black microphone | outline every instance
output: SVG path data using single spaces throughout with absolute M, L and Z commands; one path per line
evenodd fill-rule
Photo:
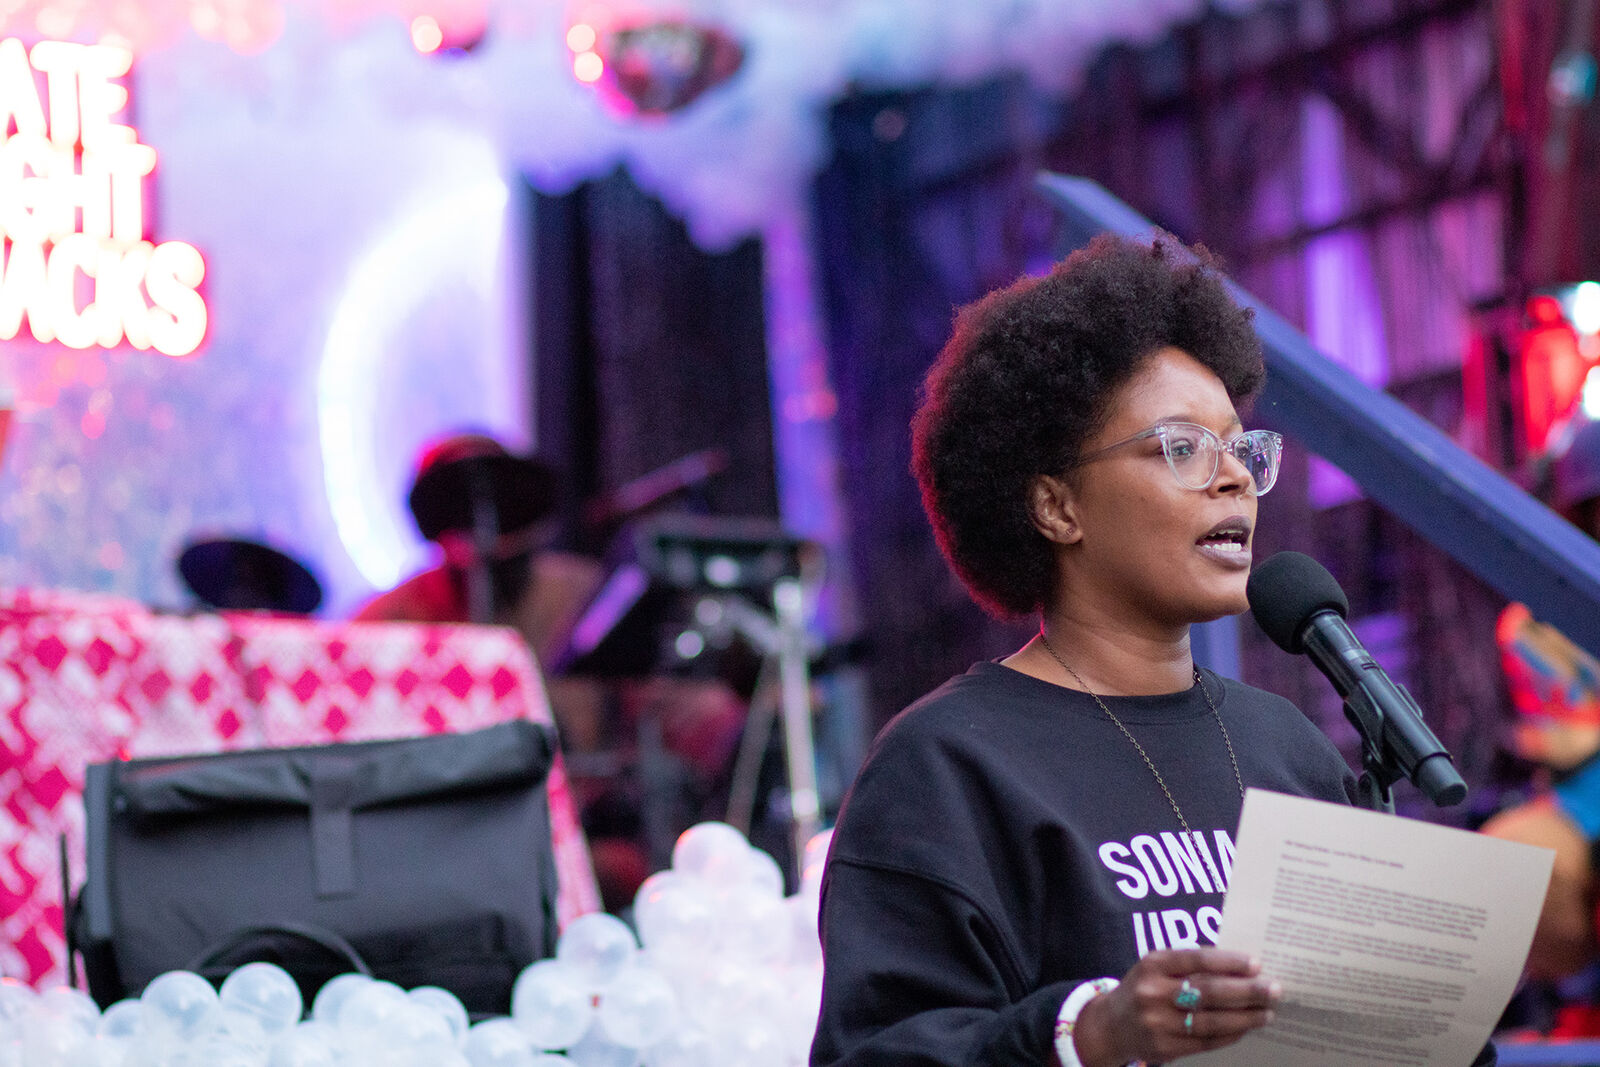
M 1254 570 L 1247 582 L 1247 596 L 1253 615 L 1263 631 L 1284 651 L 1307 654 L 1344 700 L 1349 717 L 1379 761 L 1411 781 L 1439 807 L 1461 803 L 1468 791 L 1449 755 L 1422 718 L 1422 712 L 1405 688 L 1391 680 L 1344 621 L 1349 603 L 1334 577 L 1316 559 L 1290 550 L 1275 554 Z

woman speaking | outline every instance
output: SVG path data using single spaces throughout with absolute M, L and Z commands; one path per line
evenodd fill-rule
M 1252 786 L 1344 803 L 1354 798 L 1355 778 L 1333 745 L 1290 703 L 1194 665 L 1189 626 L 1244 611 L 1258 498 L 1274 486 L 1282 450 L 1278 434 L 1243 427 L 1237 408 L 1260 388 L 1265 370 L 1248 311 L 1235 306 L 1202 250 L 1197 259 L 1175 245 L 1100 238 L 1041 278 L 1024 279 L 965 308 L 930 374 L 913 424 L 914 468 L 941 551 L 973 597 L 994 615 L 1039 618 L 1039 634 L 1008 658 L 979 663 L 903 711 L 880 734 L 848 797 L 833 836 L 823 889 L 824 997 L 812 1065 L 1105 1065 L 1164 1061 L 1229 1044 L 1270 1020 L 1278 991 L 1251 958 L 1214 947 L 1245 788 Z

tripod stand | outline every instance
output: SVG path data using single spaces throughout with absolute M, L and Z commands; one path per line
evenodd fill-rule
M 669 675 L 699 663 L 698 671 L 717 670 L 719 656 L 735 649 L 755 652 L 761 661 L 747 711 L 728 804 L 728 821 L 749 835 L 753 824 L 759 773 L 775 722 L 782 721 L 789 841 L 797 871 L 807 842 L 819 829 L 821 813 L 812 715 L 810 658 L 814 648 L 805 624 L 823 559 L 817 546 L 786 533 L 774 522 L 759 519 L 664 515 L 637 522 L 624 544 L 627 557 L 613 572 L 573 630 L 572 646 L 557 664 L 565 672 L 615 678 Z M 660 724 L 647 721 L 640 733 L 648 836 L 654 846 L 671 847 L 663 822 L 671 817 L 663 799 L 681 785 L 682 773 L 662 749 Z
M 783 726 L 791 846 L 797 871 L 807 843 L 819 828 L 820 814 L 810 691 L 810 644 L 806 628 L 807 600 L 815 586 L 822 559 L 820 549 L 765 520 L 663 516 L 642 527 L 636 540 L 640 565 L 658 581 L 696 597 L 689 631 L 707 644 L 725 647 L 735 636 L 761 655 L 762 665 L 735 771 L 729 813 L 746 812 L 744 830 L 748 833 L 754 802 L 755 780 L 775 714 Z
M 782 722 L 792 848 L 798 866 L 806 844 L 819 830 L 821 812 L 817 781 L 810 695 L 809 645 L 804 625 L 806 588 L 799 579 L 785 578 L 773 583 L 771 616 L 738 596 L 706 597 L 696 606 L 696 618 L 714 626 L 726 626 L 763 653 L 764 661 L 750 705 L 729 791 L 727 821 L 748 835 L 753 822 L 760 769 L 775 720 Z

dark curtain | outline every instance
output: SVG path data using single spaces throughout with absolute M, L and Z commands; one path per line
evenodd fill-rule
M 687 454 L 714 447 L 726 452 L 728 468 L 692 491 L 689 506 L 714 515 L 776 517 L 777 505 L 765 341 L 761 248 L 754 238 L 723 254 L 708 254 L 692 244 L 682 223 L 638 187 L 623 170 L 558 197 L 533 195 L 534 383 L 537 447 L 567 472 L 567 539 L 574 547 L 598 553 L 614 528 L 587 528 L 580 518 L 582 506 Z
M 724 455 L 727 468 L 660 498 L 649 510 L 774 519 L 778 513 L 766 353 L 762 253 L 754 238 L 720 255 L 694 246 L 683 224 L 620 171 L 561 196 L 532 195 L 532 357 L 536 450 L 560 466 L 565 479 L 563 547 L 605 558 L 608 571 L 628 558 L 639 512 L 596 520 L 596 504 L 617 503 L 615 491 L 690 454 L 715 449 Z M 713 805 L 744 719 L 743 690 L 754 670 L 750 655 L 703 656 L 688 663 L 662 663 L 663 634 L 684 620 L 687 604 L 660 586 L 643 596 L 606 637 L 603 660 L 589 657 L 551 690 L 607 909 L 626 908 L 645 873 L 667 866 L 676 836 L 691 823 L 721 814 Z M 752 839 L 779 857 L 785 854 L 781 823 L 766 819 L 753 828 Z M 725 680 L 730 688 L 651 685 L 668 674 Z
M 870 684 L 874 728 L 912 700 L 978 659 L 1009 653 L 1025 641 L 1031 627 L 996 623 L 976 609 L 937 552 L 910 469 L 909 425 L 922 379 L 948 334 L 956 307 L 1040 264 L 1052 244 L 1053 213 L 1031 192 L 1035 165 L 1019 147 L 1034 140 L 1032 99 L 1018 82 L 996 82 L 969 89 L 857 95 L 837 104 L 830 118 L 835 157 L 816 185 L 816 243 L 823 288 L 834 384 L 839 400 L 840 460 L 862 624 L 871 651 Z

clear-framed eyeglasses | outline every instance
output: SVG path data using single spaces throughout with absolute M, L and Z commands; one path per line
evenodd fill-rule
M 1254 493 L 1259 496 L 1268 492 L 1274 485 L 1279 471 L 1282 453 L 1282 438 L 1278 433 L 1266 430 L 1252 430 L 1225 441 L 1207 427 L 1187 422 L 1165 422 L 1082 456 L 1079 463 L 1085 463 L 1132 443 L 1154 437 L 1159 439 L 1168 465 L 1180 486 L 1195 490 L 1206 490 L 1215 482 L 1224 452 L 1232 454 L 1249 472 Z

